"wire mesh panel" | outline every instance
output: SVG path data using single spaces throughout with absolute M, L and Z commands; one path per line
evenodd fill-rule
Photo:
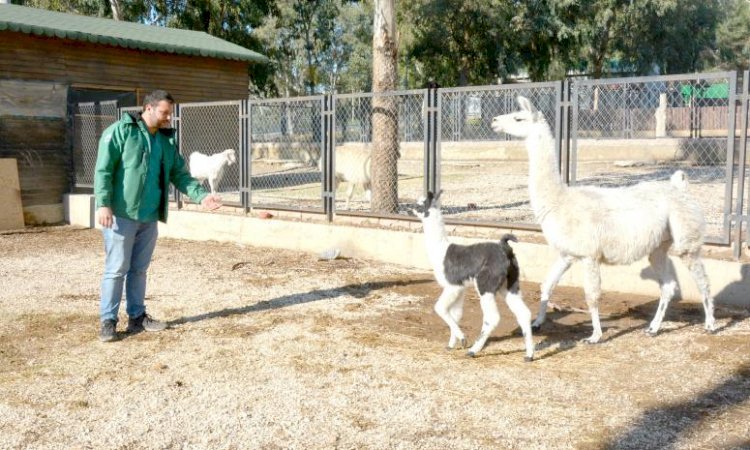
M 732 72 L 700 75 L 632 78 L 628 79 L 575 81 L 572 86 L 572 139 L 570 176 L 571 183 L 614 187 L 627 186 L 644 181 L 667 180 L 678 169 L 685 171 L 689 178 L 689 192 L 702 205 L 707 221 L 707 235 L 711 241 L 727 241 L 728 229 L 725 219 L 731 200 L 731 180 L 736 171 L 727 156 L 735 144 L 728 136 L 734 136 L 734 113 L 728 106 L 734 97 L 735 76 Z
M 525 96 L 543 114 L 553 131 L 556 124 L 558 84 L 550 83 L 447 89 L 441 89 L 439 96 L 439 186 L 444 191 L 441 198 L 446 218 L 471 222 L 494 222 L 524 224 L 534 224 L 535 220 L 529 201 L 528 186 L 528 157 L 522 140 L 494 132 L 491 127 L 492 120 L 495 116 L 510 113 L 518 110 L 517 96 Z
M 204 181 L 205 187 L 215 193 L 220 194 L 224 204 L 240 205 L 240 181 L 238 161 L 240 157 L 240 101 L 230 101 L 228 102 L 193 103 L 179 104 L 179 150 L 186 160 L 193 176 L 198 179 Z
M 117 120 L 117 101 L 96 103 L 82 103 L 74 105 L 73 130 L 73 153 L 75 173 L 75 187 L 92 188 L 94 183 L 94 173 L 97 157 L 99 140 L 104 130 Z
M 249 106 L 250 147 L 252 158 L 250 169 L 251 202 L 254 207 L 260 206 L 285 208 L 297 210 L 322 210 L 322 192 L 321 171 L 319 164 L 322 152 L 321 118 L 322 96 L 289 99 L 250 101 Z
M 144 109 L 140 106 L 135 106 L 133 107 L 125 107 L 119 108 L 118 112 L 119 110 L 118 118 L 122 118 L 124 114 L 132 114 L 134 115 L 139 113 Z
M 423 195 L 424 173 L 424 112 L 427 90 L 417 90 L 375 94 L 351 94 L 335 96 L 335 137 L 334 162 L 337 184 L 335 198 L 337 212 L 352 211 L 377 215 L 407 214 L 418 198 Z M 379 195 L 381 199 L 380 207 L 372 201 L 377 200 Z

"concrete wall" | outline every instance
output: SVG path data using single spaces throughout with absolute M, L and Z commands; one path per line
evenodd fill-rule
M 184 210 L 170 210 L 168 224 L 159 223 L 160 237 L 231 242 L 260 247 L 291 249 L 317 254 L 332 248 L 339 248 L 342 256 L 376 260 L 397 265 L 431 270 L 426 255 L 421 226 L 418 222 L 366 219 L 360 222 L 376 223 L 377 227 L 331 224 L 304 217 L 299 213 L 287 213 L 289 219 L 261 219 L 241 214 L 211 213 Z M 717 303 L 750 307 L 750 264 L 717 259 L 705 258 L 705 264 Z M 602 288 L 608 291 L 626 292 L 658 298 L 659 289 L 646 259 L 628 266 L 604 266 L 602 272 Z M 533 242 L 544 242 L 540 233 L 516 232 L 522 241 L 513 245 L 518 255 L 523 280 L 541 284 L 557 256 L 546 244 Z M 69 195 L 65 205 L 70 205 L 65 215 L 69 223 L 84 226 L 93 226 L 93 202 L 90 195 Z M 686 268 L 677 258 L 671 258 L 676 270 L 683 300 L 700 301 L 700 296 Z M 559 285 L 583 287 L 583 274 L 581 265 L 574 265 L 562 279 Z M 450 241 L 458 243 L 480 242 L 484 239 L 452 236 Z M 505 231 L 489 229 L 489 235 L 498 236 Z M 450 233 L 460 232 L 462 227 L 448 227 Z

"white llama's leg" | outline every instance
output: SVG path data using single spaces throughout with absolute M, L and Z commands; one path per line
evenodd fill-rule
M 216 192 L 216 184 L 217 184 L 213 178 L 209 178 L 208 180 L 210 188 L 211 194 L 215 194 Z
M 365 198 L 367 202 L 371 202 L 372 197 L 371 190 L 371 183 L 368 181 L 363 184 L 364 194 Z
M 505 299 L 507 304 L 512 313 L 514 314 L 523 334 L 526 352 L 525 357 L 525 361 L 532 361 L 534 352 L 534 347 L 531 328 L 531 313 L 530 311 L 523 301 L 520 290 L 516 293 L 507 292 Z
M 466 345 L 466 339 L 458 324 L 450 314 L 450 310 L 456 300 L 463 295 L 464 286 L 450 286 L 445 288 L 434 306 L 434 310 L 449 327 L 451 333 L 447 349 L 454 349 L 458 343 L 463 349 Z
M 659 330 L 669 303 L 674 295 L 677 284 L 676 277 L 670 264 L 668 258 L 668 249 L 672 242 L 667 242 L 656 248 L 649 256 L 650 263 L 657 275 L 660 286 L 660 301 L 655 315 L 645 333 L 652 335 L 656 335 Z
M 710 284 L 703 264 L 699 254 L 694 253 L 683 256 L 683 260 L 689 269 L 698 288 L 701 293 L 705 315 L 705 322 L 704 326 L 707 331 L 711 332 L 715 331 L 714 304 L 714 300 L 710 293 Z
M 554 264 L 550 270 L 541 288 L 541 295 L 539 311 L 535 320 L 531 326 L 536 329 L 540 328 L 546 319 L 546 312 L 550 297 L 554 289 L 563 275 L 570 267 L 574 260 L 572 257 L 561 255 Z
M 599 313 L 599 301 L 601 294 L 601 279 L 599 262 L 591 258 L 584 258 L 584 288 L 586 300 L 592 320 L 593 333 L 585 342 L 592 344 L 599 342 L 602 335 Z
M 349 210 L 349 207 L 350 201 L 353 195 L 354 189 L 354 183 L 350 182 L 348 182 L 348 186 L 346 194 L 346 198 L 345 209 Z
M 483 348 L 487 340 L 500 321 L 500 315 L 498 310 L 494 293 L 486 293 L 480 296 L 480 304 L 483 314 L 483 324 L 479 336 L 467 353 L 467 355 L 473 357 Z

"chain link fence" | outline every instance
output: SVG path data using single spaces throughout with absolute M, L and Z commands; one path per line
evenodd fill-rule
M 424 114 L 427 90 L 417 90 L 392 93 L 336 95 L 335 100 L 335 123 L 333 165 L 335 173 L 335 208 L 337 212 L 376 213 L 383 215 L 406 215 L 424 192 L 425 174 L 425 141 Z
M 73 115 L 73 124 L 74 130 L 72 142 L 73 150 L 75 186 L 81 188 L 93 188 L 94 176 L 99 140 L 104 130 L 118 119 L 117 101 L 97 103 L 93 102 L 74 104 Z
M 732 195 L 731 180 L 736 180 L 738 167 L 732 163 L 731 154 L 735 134 L 734 105 L 735 73 L 713 73 L 702 75 L 657 77 L 609 80 L 579 80 L 572 84 L 572 112 L 570 168 L 570 183 L 614 187 L 628 186 L 645 181 L 666 181 L 676 170 L 681 169 L 689 176 L 689 192 L 702 206 L 706 217 L 708 238 L 715 241 L 729 240 L 729 229 L 725 217 L 731 210 Z
M 217 158 L 228 149 L 235 150 L 236 162 L 225 165 L 223 178 L 213 187 L 228 203 L 249 208 L 270 208 L 326 212 L 333 221 L 334 213 L 390 217 L 406 216 L 417 199 L 428 190 L 444 189 L 443 204 L 449 222 L 538 228 L 528 198 L 528 158 L 522 141 L 491 130 L 492 117 L 517 110 L 517 96 L 527 97 L 544 115 L 554 132 L 561 173 L 570 184 L 621 187 L 645 181 L 666 180 L 679 168 L 689 176 L 689 190 L 706 213 L 708 241 L 725 244 L 747 232 L 748 214 L 743 212 L 750 200 L 746 153 L 747 139 L 748 76 L 745 72 L 741 89 L 735 72 L 705 74 L 507 85 L 305 97 L 284 99 L 177 104 L 174 120 L 180 151 L 189 163 L 194 152 Z M 77 187 L 91 187 L 99 135 L 119 116 L 115 103 L 76 104 L 73 141 Z M 118 111 L 140 111 L 140 107 Z
M 220 195 L 225 203 L 231 205 L 240 205 L 240 176 L 238 163 L 241 136 L 240 117 L 241 101 L 227 101 L 229 102 L 185 103 L 179 105 L 175 117 L 178 122 L 178 139 L 180 152 L 185 159 L 192 175 L 202 181 L 206 189 Z M 184 195 L 185 201 L 190 200 Z
M 320 211 L 322 207 L 321 199 L 322 193 L 320 163 L 322 152 L 322 96 L 304 97 L 304 98 L 252 101 L 249 105 L 249 114 L 251 169 L 250 187 L 252 205 L 256 207 L 275 207 L 287 209 Z
M 554 130 L 557 122 L 559 88 L 553 83 L 544 84 L 440 89 L 438 104 L 439 109 L 438 172 L 438 184 L 444 191 L 441 197 L 446 217 L 456 221 L 490 223 L 513 223 L 528 226 L 535 222 L 528 195 L 528 156 L 522 141 L 505 134 L 499 134 L 491 129 L 492 118 L 518 110 L 517 96 L 527 97 L 545 117 Z

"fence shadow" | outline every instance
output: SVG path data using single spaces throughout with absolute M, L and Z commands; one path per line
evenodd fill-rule
M 730 407 L 741 405 L 750 398 L 750 363 L 745 363 L 732 375 L 715 387 L 687 401 L 665 405 L 651 409 L 643 413 L 642 417 L 626 432 L 616 437 L 602 447 L 608 450 L 633 449 L 667 449 L 674 448 L 683 433 L 688 432 L 695 427 L 711 421 L 713 416 L 720 414 Z M 733 442 L 722 448 L 750 448 L 750 439 L 746 436 L 736 436 Z
M 434 282 L 432 278 L 411 280 L 391 280 L 361 283 L 326 289 L 319 289 L 304 293 L 296 293 L 258 302 L 253 304 L 240 307 L 222 309 L 192 316 L 183 317 L 169 322 L 169 326 L 179 325 L 213 319 L 264 311 L 271 310 L 323 300 L 331 299 L 346 295 L 358 298 L 364 298 L 372 292 L 397 286 L 403 286 Z
M 611 188 L 628 187 L 644 182 L 661 181 L 667 183 L 676 170 L 683 170 L 687 172 L 688 176 L 688 183 L 696 184 L 713 183 L 720 181 L 724 181 L 726 177 L 726 168 L 718 165 L 697 167 L 685 167 L 678 165 L 669 166 L 667 165 L 658 165 L 647 172 L 636 174 L 630 174 L 619 172 L 599 172 L 594 174 L 588 175 L 581 179 L 576 181 L 576 185 L 592 185 Z
M 318 171 L 312 171 L 308 172 L 279 172 L 261 175 L 255 175 L 251 177 L 251 185 L 253 190 L 276 189 L 303 185 L 315 183 L 321 183 L 322 177 L 322 173 Z

